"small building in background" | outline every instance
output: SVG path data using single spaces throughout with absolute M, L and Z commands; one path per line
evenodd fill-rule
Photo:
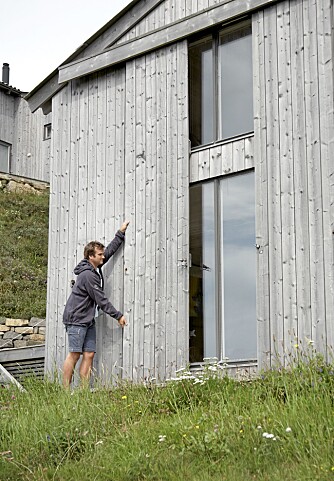
M 10 85 L 9 64 L 4 62 L 2 69 L 2 80 L 0 83 L 0 173 L 10 174 L 41 181 L 49 182 L 51 125 L 51 114 L 44 115 L 42 110 L 32 113 L 24 96 L 26 93 Z
M 130 322 L 123 332 L 111 318 L 98 317 L 98 351 L 95 365 L 98 376 L 109 380 L 119 377 L 139 381 L 153 376 L 162 380 L 189 363 L 194 369 L 210 356 L 226 364 L 231 370 L 268 368 L 278 363 L 286 364 L 315 350 L 329 357 L 334 345 L 334 169 L 333 0 L 134 0 L 27 96 L 32 110 L 52 108 L 50 229 L 46 365 L 47 371 L 60 370 L 68 349 L 62 316 L 76 263 L 82 258 L 83 245 L 95 238 L 107 244 L 124 219 L 130 219 L 125 245 L 106 269 L 106 293 Z

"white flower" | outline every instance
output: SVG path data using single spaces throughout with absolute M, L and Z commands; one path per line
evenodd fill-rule
M 261 424 L 260 426 L 259 424 L 257 427 L 258 430 L 261 430 L 262 428 Z
M 291 427 L 287 427 L 286 430 L 287 434 L 288 433 L 292 431 Z
M 159 435 L 159 442 L 164 442 L 166 438 L 166 435 Z
M 264 432 L 262 436 L 268 439 L 272 439 L 276 438 L 273 436 L 275 435 L 270 433 Z

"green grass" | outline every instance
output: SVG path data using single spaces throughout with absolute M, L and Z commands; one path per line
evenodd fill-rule
M 48 192 L 40 195 L 7 193 L 0 190 L 0 317 L 18 318 L 45 317 L 46 308 L 47 259 L 48 237 Z
M 28 381 L 25 394 L 9 388 L 0 390 L 0 481 L 36 480 L 161 481 L 268 481 L 328 481 L 334 479 L 334 364 L 325 364 L 319 357 L 291 370 L 270 371 L 253 381 L 240 382 L 206 373 L 201 377 L 169 381 L 163 387 L 125 384 L 111 389 L 103 388 L 93 391 L 82 389 L 66 392 L 57 383 Z

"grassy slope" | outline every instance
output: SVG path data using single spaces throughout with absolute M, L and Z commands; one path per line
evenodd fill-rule
M 281 371 L 271 372 L 253 382 L 238 382 L 227 379 L 218 380 L 206 373 L 203 383 L 192 379 L 169 382 L 165 387 L 120 385 L 117 389 L 76 390 L 71 393 L 63 391 L 57 384 L 32 382 L 24 393 L 4 389 L 0 390 L 0 479 L 8 481 L 29 480 L 88 481 L 131 481 L 140 480 L 165 481 L 329 481 L 334 479 L 334 418 L 333 414 L 334 368 L 319 361 L 308 365 L 301 365 L 293 371 Z
M 37 195 L 27 194 L 21 195 L 0 191 L 0 316 L 14 318 L 44 317 L 46 309 L 47 252 L 48 236 L 48 194 Z

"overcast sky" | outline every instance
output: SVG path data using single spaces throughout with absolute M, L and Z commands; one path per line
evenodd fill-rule
M 57 67 L 85 41 L 104 25 L 128 4 L 130 0 L 16 0 L 7 1 L 0 0 L 0 16 L 1 20 L 0 37 L 0 61 L 1 75 L 0 80 L 2 80 L 2 66 L 4 62 L 10 63 L 10 85 L 24 91 L 30 91 L 35 87 Z

